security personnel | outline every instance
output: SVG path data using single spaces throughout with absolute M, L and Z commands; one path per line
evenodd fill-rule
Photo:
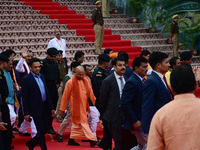
M 178 21 L 178 16 L 177 14 L 173 16 L 172 19 L 173 21 L 170 27 L 170 37 L 169 42 L 172 43 L 173 43 L 173 57 L 178 57 L 178 44 L 179 46 L 178 39 L 179 32 Z
M 56 111 L 57 113 L 59 109 L 62 96 L 63 80 L 65 76 L 68 72 L 68 68 L 67 64 L 65 60 L 67 59 L 65 58 L 63 58 L 63 52 L 62 50 L 58 50 L 58 55 L 57 53 L 56 60 L 58 65 L 60 77 L 60 85 L 58 89 L 58 96 L 59 96 L 56 109 Z M 62 118 L 60 115 L 57 119 L 58 122 L 62 122 Z
M 103 28 L 104 22 L 102 14 L 102 2 L 100 1 L 98 1 L 95 3 L 97 8 L 96 9 L 92 11 L 92 19 L 94 28 L 95 36 L 95 44 L 96 54 L 100 54 L 101 52 L 101 47 L 103 42 L 104 32 L 104 26 Z
M 41 73 L 44 74 L 48 90 L 49 91 L 51 100 L 52 100 L 53 108 L 55 110 L 57 105 L 58 97 L 58 88 L 60 84 L 60 79 L 58 65 L 55 59 L 57 54 L 58 53 L 56 48 L 49 48 L 47 51 L 47 56 L 41 63 Z M 49 124 L 48 133 L 52 134 L 56 134 L 56 133 L 53 128 L 52 124 L 53 118 L 52 119 L 51 114 L 49 114 Z
M 0 125 L 0 149 L 3 150 L 9 150 L 11 149 L 12 137 L 12 129 L 10 120 L 9 109 L 7 105 L 6 101 L 5 101 L 8 96 L 8 90 L 7 83 L 3 72 L 4 66 L 5 68 L 8 64 L 9 60 L 5 55 L 1 54 L 0 55 Z
M 102 82 L 108 75 L 107 70 L 109 66 L 110 58 L 107 54 L 100 54 L 98 57 L 98 67 L 96 68 L 95 69 L 92 75 L 92 77 L 91 79 L 93 91 L 96 98 L 96 104 L 95 104 L 97 109 L 99 110 L 100 114 L 100 118 L 102 119 L 104 127 L 103 132 L 103 139 L 99 142 L 98 146 L 103 149 L 111 149 L 112 147 L 112 138 L 108 129 L 107 123 L 106 120 L 103 119 L 103 113 L 104 113 L 100 104 L 100 91 L 102 83 Z

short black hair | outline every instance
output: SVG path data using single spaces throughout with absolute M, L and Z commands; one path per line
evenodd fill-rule
M 87 66 L 88 67 L 92 67 L 92 66 L 88 64 L 84 64 L 86 65 L 83 65 L 84 70 L 86 71 Z
M 176 61 L 180 58 L 176 57 L 172 57 L 169 62 L 170 64 L 170 68 L 173 68 L 173 65 L 176 65 Z
M 78 63 L 80 62 L 74 61 L 70 64 L 70 68 L 72 71 L 72 66 L 74 68 L 82 64 Z
M 31 50 L 27 50 L 27 52 L 28 52 L 31 53 L 29 52 L 33 53 L 33 51 Z
M 114 58 L 112 61 L 112 65 L 115 66 L 116 66 L 117 62 L 120 61 L 124 61 L 125 63 L 125 61 L 124 57 L 119 57 L 121 56 Z
M 148 63 L 148 60 L 146 58 L 142 57 L 136 57 L 132 63 L 132 67 L 134 71 L 135 69 L 135 67 L 139 67 L 141 64 L 142 63 Z
M 28 65 L 31 66 L 33 66 L 31 65 L 35 62 L 40 62 L 42 61 L 38 58 L 34 57 L 35 58 L 30 59 Z
M 125 63 L 128 64 L 129 57 L 128 53 L 124 52 L 125 51 L 121 51 L 118 53 L 118 57 L 124 57 Z
M 113 50 L 111 49 L 105 49 L 104 52 L 104 54 L 108 54 L 106 55 L 111 54 L 109 53 Z
M 183 65 L 173 68 L 172 72 L 170 76 L 170 81 L 172 89 L 178 94 L 191 92 L 195 90 L 196 86 L 196 83 L 195 76 L 191 68 L 190 68 L 186 66 Z
M 192 57 L 192 55 L 190 51 L 185 51 L 180 54 L 181 61 L 184 60 L 190 60 Z
M 5 55 L 9 58 L 12 54 L 16 55 L 16 53 L 11 49 L 7 49 L 4 54 Z
M 18 61 L 16 60 L 13 61 L 13 66 L 17 66 Z
M 85 54 L 81 51 L 77 51 L 75 54 L 74 60 L 76 60 L 77 62 L 78 58 L 79 58 L 83 56 Z
M 166 53 L 160 52 L 154 52 L 150 55 L 149 62 L 150 64 L 153 69 L 155 69 L 156 64 L 161 63 L 165 60 L 164 59 L 168 58 L 168 55 Z
M 143 50 L 140 55 L 140 57 L 146 56 L 151 54 L 150 51 L 146 50 Z

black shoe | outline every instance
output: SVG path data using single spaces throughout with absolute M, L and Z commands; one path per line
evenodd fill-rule
M 16 127 L 14 129 L 13 127 L 13 132 L 16 133 L 20 132 L 19 131 Z
M 81 142 L 90 142 L 90 140 L 81 140 Z
M 25 143 L 26 145 L 29 149 L 30 150 L 34 150 L 34 148 L 30 145 L 29 141 Z
M 50 128 L 47 132 L 47 133 L 52 134 L 56 134 L 55 130 L 52 128 L 51 130 Z
M 63 142 L 62 136 L 59 134 L 57 134 L 56 137 L 58 142 Z
M 75 140 L 70 138 L 68 142 L 68 145 L 79 146 L 80 146 L 80 144 L 74 141 Z
M 99 142 L 96 144 L 98 147 L 103 149 L 104 150 L 112 150 L 112 147 L 108 147 L 104 145 L 103 144 L 101 140 L 100 142 Z
M 28 133 L 25 133 L 19 132 L 19 135 L 24 136 L 31 136 L 31 134 L 27 132 Z
M 10 149 L 14 149 L 14 146 L 10 146 Z
M 12 133 L 12 138 L 16 138 L 15 137 Z
M 98 141 L 91 141 L 90 139 L 90 147 L 93 147 L 98 144 Z

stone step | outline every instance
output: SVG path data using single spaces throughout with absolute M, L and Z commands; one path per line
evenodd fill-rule
M 148 39 L 159 39 L 163 38 L 162 34 L 160 33 L 140 33 L 138 34 L 121 34 L 121 40 L 136 40 L 143 39 L 141 40 Z
M 0 17 L 5 17 L 9 16 L 14 17 L 27 17 L 34 16 L 32 17 L 41 16 L 50 16 L 45 14 L 40 14 L 40 12 L 37 14 L 0 14 Z M 32 11 L 31 10 L 31 12 L 32 12 Z
M 9 31 L 5 32 L 7 31 L 0 32 L 0 37 L 5 37 L 3 38 L 7 37 L 9 38 L 10 37 L 34 37 L 34 35 L 37 39 L 37 37 L 46 36 L 52 37 L 54 34 L 52 30 L 46 30 L 41 32 L 35 31 L 15 31 L 17 32 L 13 31 Z M 76 36 L 76 31 L 74 30 L 63 30 L 62 33 L 64 35 L 72 36 Z
M 112 29 L 112 34 L 133 34 L 144 33 L 148 33 L 149 30 L 146 28 L 123 28 L 119 29 Z
M 68 5 L 68 9 L 71 10 L 82 11 L 86 11 L 84 10 L 90 11 L 91 14 L 91 10 L 92 11 L 97 7 L 94 5 Z
M 0 1 L 0 5 L 25 5 L 25 3 L 24 2 L 10 1 Z
M 151 45 L 141 46 L 143 51 L 144 50 L 146 49 L 152 52 L 159 51 L 163 52 L 168 51 L 172 51 L 173 45 L 171 44 L 167 44 L 163 45 Z
M 71 2 L 72 0 L 52 0 L 55 2 L 61 2 L 59 3 L 64 2 Z M 74 3 L 75 2 L 91 2 L 91 0 L 73 0 Z
M 50 36 L 46 37 L 36 37 L 38 38 L 28 36 L 26 37 L 17 37 L 9 38 L 11 37 L 7 38 L 0 38 L 0 45 L 4 45 L 19 44 L 32 44 L 43 43 L 47 43 L 53 38 L 54 38 L 53 34 L 50 38 Z M 66 42 L 70 43 L 71 42 L 85 42 L 85 37 L 83 36 L 62 36 L 62 38 L 66 40 Z
M 95 46 L 94 47 L 94 42 L 69 42 L 71 43 L 66 43 L 66 49 L 80 49 L 90 47 L 90 48 L 94 48 Z
M 121 23 L 119 24 L 124 23 L 130 23 L 130 19 L 128 18 L 108 18 L 104 19 L 104 21 L 105 25 L 107 23 L 117 23 L 115 24 Z
M 66 30 L 68 29 L 67 25 L 50 24 L 44 24 L 46 25 L 42 24 L 44 25 L 31 25 L 23 26 L 25 25 L 18 26 L 20 25 L 16 26 L 15 25 L 9 26 L 0 26 L 0 31 L 30 31 L 32 30 L 37 31 L 52 30 L 52 31 L 56 29 L 57 28 L 59 28 L 62 32 L 62 30 Z
M 41 11 L 37 10 L 19 10 L 21 11 L 17 10 L 19 11 L 13 10 L 1 10 L 0 8 L 0 13 L 6 15 L 25 15 L 32 14 L 30 15 L 39 14 L 41 15 Z
M 139 39 L 141 40 L 131 40 L 132 44 L 132 46 L 139 46 L 154 45 L 160 45 L 167 44 L 167 39 L 147 39 L 143 40 Z
M 104 25 L 104 28 L 109 29 L 119 29 L 123 28 L 121 29 L 128 28 L 144 28 L 144 27 L 143 23 L 120 23 L 122 24 L 114 23 L 107 23 L 107 21 Z
M 87 2 L 81 2 L 77 1 L 79 2 L 69 1 L 71 2 L 60 2 L 61 5 L 93 5 L 91 1 Z
M 111 18 L 126 18 L 126 15 L 124 14 L 110 14 L 111 16 Z M 92 14 L 90 12 L 89 14 L 85 14 L 86 16 L 86 18 L 91 18 Z M 104 19 L 105 19 L 105 18 L 104 17 Z
M 55 20 L 44 19 L 46 20 L 38 20 L 34 19 L 36 20 L 23 20 L 9 21 L 10 20 L 5 21 L 1 21 L 0 24 L 2 26 L 9 25 L 7 26 L 20 25 L 38 25 L 53 24 L 58 24 L 58 20 L 54 19 Z
M 28 20 L 26 19 L 31 20 L 35 20 L 33 19 L 42 20 L 49 19 L 49 16 L 47 15 L 37 15 L 33 16 L 29 15 L 30 16 L 26 15 L 27 16 L 20 15 L 22 16 L 0 16 L 0 19 L 6 21 L 11 21 L 24 20 Z
M 23 5 L 25 6 L 21 5 L 0 5 L 0 10 L 8 11 L 13 10 L 11 11 L 15 11 L 28 10 L 26 11 L 30 10 L 29 11 L 33 10 L 33 7 L 31 6 L 27 6 Z

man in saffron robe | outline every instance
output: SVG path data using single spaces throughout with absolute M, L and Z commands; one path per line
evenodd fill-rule
M 93 91 L 88 80 L 85 78 L 85 74 L 84 69 L 81 65 L 76 68 L 76 72 L 74 76 L 67 82 L 65 87 L 66 87 L 64 91 L 60 106 L 60 109 L 63 113 L 66 109 L 68 100 L 70 100 L 70 107 L 72 118 L 72 124 L 70 138 L 68 142 L 68 146 L 69 145 L 79 146 L 80 145 L 73 140 L 76 139 L 90 140 L 90 147 L 94 147 L 96 144 L 97 139 L 95 135 L 92 132 L 87 121 L 87 108 L 89 111 L 88 97 L 92 102 L 94 105 L 96 99 L 93 93 Z

